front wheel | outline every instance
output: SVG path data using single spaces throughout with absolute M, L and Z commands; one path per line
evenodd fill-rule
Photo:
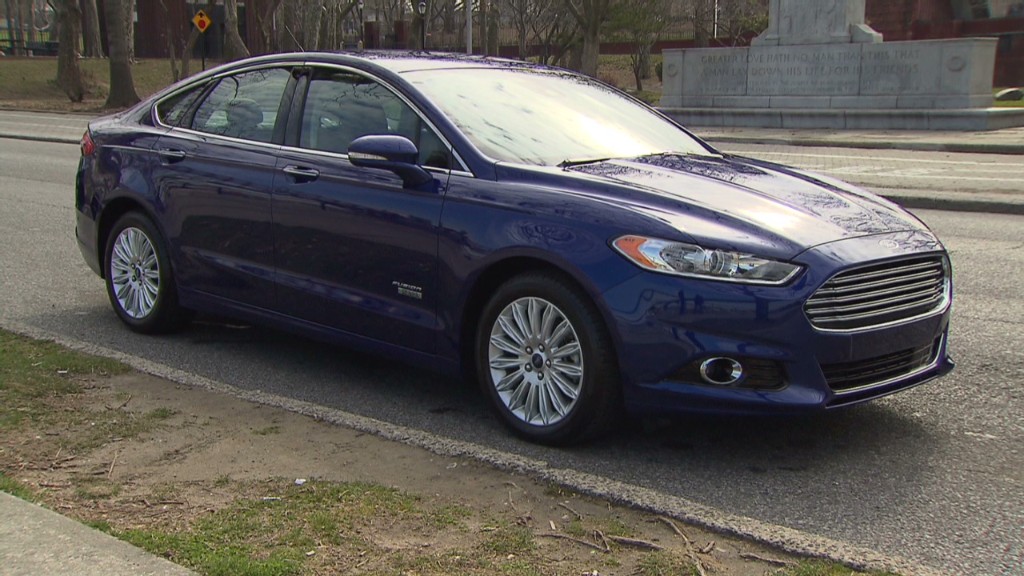
M 129 212 L 121 217 L 115 224 L 107 240 L 104 261 L 106 265 L 105 277 L 108 296 L 115 311 L 121 320 L 133 330 L 144 333 L 166 332 L 176 328 L 188 319 L 188 314 L 179 307 L 174 279 L 163 240 L 156 228 L 148 218 L 136 212 Z
M 481 383 L 502 420 L 517 434 L 531 441 L 548 444 L 568 444 L 594 437 L 609 428 L 621 404 L 620 382 L 612 344 L 599 313 L 586 294 L 558 275 L 542 272 L 519 275 L 502 285 L 484 308 L 477 333 L 477 365 Z

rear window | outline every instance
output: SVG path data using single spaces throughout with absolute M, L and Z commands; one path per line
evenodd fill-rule
M 202 93 L 206 85 L 203 85 L 175 95 L 163 100 L 157 104 L 157 116 L 160 122 L 165 125 L 175 127 L 180 126 L 185 116 Z

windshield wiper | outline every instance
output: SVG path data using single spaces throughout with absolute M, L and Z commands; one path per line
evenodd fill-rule
M 611 160 L 611 158 L 596 158 L 594 159 L 568 159 L 564 160 L 557 165 L 560 168 L 565 168 L 599 163 Z

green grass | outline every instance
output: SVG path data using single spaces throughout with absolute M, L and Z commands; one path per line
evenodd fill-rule
M 642 559 L 637 567 L 636 576 L 697 576 L 698 572 L 694 566 L 677 558 L 663 552 L 653 552 Z
M 5 492 L 21 499 L 28 501 L 36 501 L 36 494 L 27 486 L 7 476 L 0 471 L 0 491 Z
M 424 514 L 417 508 L 417 498 L 393 489 L 369 483 L 329 483 L 312 481 L 300 486 L 278 482 L 259 485 L 255 491 L 272 494 L 274 499 L 266 500 L 260 497 L 240 498 L 227 507 L 202 517 L 186 530 L 169 532 L 156 529 L 114 531 L 115 535 L 147 550 L 209 575 L 280 576 L 299 573 L 310 551 L 324 544 L 354 550 L 373 549 L 373 543 L 364 539 L 358 527 L 374 522 L 420 518 Z
M 489 533 L 488 537 L 481 545 L 484 550 L 497 555 L 524 554 L 536 550 L 536 543 L 530 530 L 522 526 L 505 522 L 499 522 L 495 530 Z
M 0 67 L 0 101 L 21 106 L 61 110 L 66 109 L 75 109 L 55 83 L 57 63 L 56 57 L 13 58 L 7 56 Z M 135 87 L 141 99 L 172 83 L 169 61 L 165 59 L 142 59 L 133 64 L 132 69 Z M 79 61 L 87 91 L 86 105 L 94 108 L 102 105 L 108 94 L 109 63 L 107 59 L 83 59 Z M 200 64 L 195 60 L 190 70 L 194 73 L 199 71 Z
M 30 420 L 52 421 L 67 416 L 52 413 L 50 402 L 64 395 L 75 394 L 81 392 L 81 380 L 87 377 L 106 376 L 125 373 L 130 369 L 121 363 L 72 351 L 54 343 L 31 340 L 0 329 L 0 430 L 17 428 Z
M 1019 101 L 998 101 L 994 103 L 994 107 L 1015 108 L 1024 108 L 1024 99 Z M 1001 91 L 1007 87 L 997 87 L 993 89 L 993 94 L 996 94 Z
M 790 567 L 773 574 L 777 574 L 777 576 L 849 576 L 853 575 L 876 576 L 898 576 L 897 574 L 889 572 L 857 572 L 844 565 L 836 563 L 813 560 L 811 561 L 801 561 L 796 567 Z

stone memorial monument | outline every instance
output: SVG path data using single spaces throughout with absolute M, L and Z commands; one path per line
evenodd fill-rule
M 1024 125 L 1024 110 L 987 108 L 993 104 L 992 81 L 997 40 L 992 38 L 966 38 L 883 43 L 881 35 L 865 24 L 865 0 L 769 0 L 769 29 L 753 40 L 751 47 L 664 50 L 662 111 L 688 125 L 814 128 L 934 129 L 989 129 Z

